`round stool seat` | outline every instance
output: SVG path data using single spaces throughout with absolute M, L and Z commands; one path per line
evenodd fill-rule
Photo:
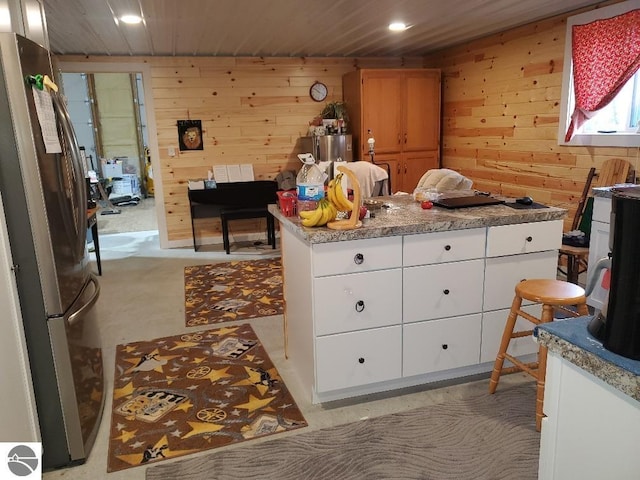
M 573 305 L 585 302 L 585 290 L 581 287 L 575 284 L 563 281 L 550 279 L 533 279 L 522 281 L 516 285 L 515 290 L 516 295 L 522 298 L 538 303 L 550 305 Z

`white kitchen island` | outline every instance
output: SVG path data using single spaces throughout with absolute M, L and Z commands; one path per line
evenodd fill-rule
M 323 402 L 490 371 L 494 362 L 516 283 L 524 278 L 555 278 L 565 210 L 557 208 L 517 209 L 504 205 L 449 210 L 436 207 L 424 211 L 410 196 L 378 197 L 387 207 L 374 212 L 376 218 L 366 219 L 360 229 L 342 231 L 302 227 L 297 218 L 283 216 L 275 205 L 270 206 L 271 213 L 279 220 L 282 250 L 288 359 L 313 403 Z M 538 345 L 530 338 L 521 338 L 512 342 L 512 352 L 518 356 L 536 353 Z
M 539 470 L 539 480 L 562 480 L 566 479 L 595 480 L 606 479 L 625 480 L 637 480 L 640 476 L 640 361 L 628 359 L 605 349 L 601 343 L 588 332 L 587 326 L 592 317 L 581 317 L 552 323 L 540 327 L 539 333 L 540 341 L 548 347 L 548 356 L 544 405 L 544 414 L 541 436 Z

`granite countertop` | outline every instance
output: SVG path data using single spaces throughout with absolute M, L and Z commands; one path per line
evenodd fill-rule
M 566 360 L 601 379 L 606 383 L 636 400 L 640 402 L 640 361 L 632 360 L 613 353 L 603 347 L 602 343 L 591 335 L 587 330 L 587 326 L 592 317 L 588 316 L 548 323 L 537 327 L 539 341 L 551 351 L 559 354 Z
M 568 211 L 557 207 L 537 208 L 513 208 L 507 205 L 501 205 L 452 209 L 437 207 L 427 210 L 421 208 L 419 202 L 415 201 L 412 195 L 394 195 L 396 196 L 374 197 L 388 207 L 374 210 L 375 218 L 364 219 L 362 228 L 340 231 L 322 227 L 307 228 L 302 226 L 298 217 L 288 217 L 282 214 L 275 204 L 269 206 L 269 210 L 281 223 L 281 227 L 288 229 L 309 243 L 323 243 L 380 237 L 467 229 L 472 228 L 563 219 Z
M 626 183 L 622 184 L 617 184 L 612 186 L 602 187 L 594 187 L 592 190 L 594 197 L 612 198 L 613 194 L 611 189 L 618 187 L 637 187 L 638 185 L 630 183 Z

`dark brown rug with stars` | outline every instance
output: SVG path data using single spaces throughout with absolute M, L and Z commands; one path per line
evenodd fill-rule
M 107 472 L 111 472 L 141 465 L 146 465 L 167 459 L 304 427 L 307 423 L 283 381 L 250 325 L 242 325 L 186 334 L 149 341 L 129 343 L 117 346 L 112 414 Z
M 283 314 L 282 267 L 280 258 L 245 261 L 236 261 L 207 265 L 202 265 L 185 267 L 185 313 L 187 326 L 195 326 L 212 324 L 230 321 Z

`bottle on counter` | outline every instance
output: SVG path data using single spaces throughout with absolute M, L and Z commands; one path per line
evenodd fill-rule
M 318 166 L 315 162 L 314 155 L 310 154 L 299 154 L 298 156 L 303 163 L 303 165 L 297 175 L 296 181 L 297 199 L 297 212 L 315 210 L 319 204 L 317 203 L 325 196 L 324 185 L 326 175 Z

